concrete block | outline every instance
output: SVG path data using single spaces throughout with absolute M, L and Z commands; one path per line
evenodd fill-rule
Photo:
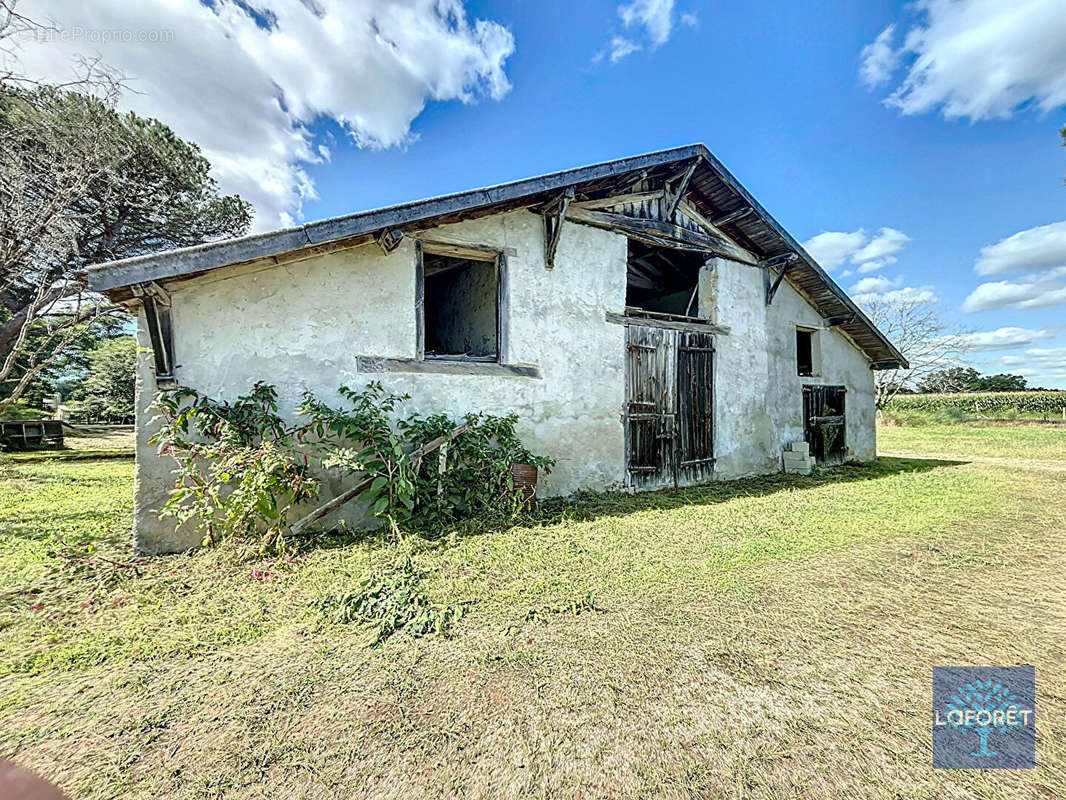
M 799 453 L 803 454 L 805 456 L 809 455 L 810 449 L 809 443 L 805 441 L 799 441 L 790 443 L 788 452 Z
M 799 453 L 794 453 L 790 451 L 786 451 L 783 455 L 783 461 L 786 463 L 808 463 L 812 461 L 811 457 L 807 455 Z
M 813 467 L 810 461 L 801 463 L 797 462 L 791 463 L 785 461 L 785 466 L 784 471 L 789 474 L 811 475 Z

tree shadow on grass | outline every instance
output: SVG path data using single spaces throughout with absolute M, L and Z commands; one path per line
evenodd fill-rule
M 697 486 L 629 494 L 621 492 L 582 492 L 563 498 L 545 500 L 518 516 L 502 516 L 497 519 L 467 519 L 441 532 L 412 529 L 404 532 L 427 541 L 436 541 L 494 533 L 517 527 L 543 527 L 569 522 L 586 522 L 605 517 L 622 516 L 640 512 L 724 503 L 735 499 L 766 496 L 785 491 L 813 489 L 829 485 L 880 479 L 903 473 L 923 472 L 962 465 L 969 462 L 956 460 L 921 458 L 881 457 L 875 461 L 863 463 L 855 462 L 817 470 L 810 476 L 779 473 L 710 483 Z M 384 530 L 336 529 L 314 537 L 304 544 L 314 549 L 332 549 L 358 543 L 369 544 L 389 542 L 390 538 Z

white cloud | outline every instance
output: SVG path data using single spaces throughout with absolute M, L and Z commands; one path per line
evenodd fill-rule
M 999 281 L 982 283 L 963 301 L 962 310 L 969 313 L 1008 307 L 1019 309 L 1036 309 L 1066 304 L 1066 266 L 1043 273 L 1036 273 L 1021 277 L 1014 281 Z
M 613 36 L 606 50 L 598 54 L 594 60 L 599 61 L 605 54 L 608 55 L 611 63 L 616 63 L 627 56 L 641 49 L 640 45 L 627 38 L 620 36 Z
M 617 6 L 616 10 L 626 35 L 613 35 L 605 47 L 593 56 L 593 62 L 600 62 L 607 56 L 611 63 L 616 63 L 627 56 L 644 48 L 652 50 L 668 42 L 675 28 L 675 22 L 690 28 L 696 28 L 700 20 L 695 12 L 685 11 L 675 20 L 675 0 L 632 0 Z
M 887 82 L 897 67 L 901 55 L 894 49 L 893 44 L 895 33 L 895 24 L 888 26 L 878 35 L 874 41 L 864 47 L 860 55 L 860 76 L 862 83 L 868 87 L 873 88 L 882 85 Z
M 905 114 L 917 114 L 939 109 L 946 119 L 965 117 L 974 120 L 1009 117 L 1019 108 L 1032 103 L 1046 113 L 1066 104 L 1066 10 L 1060 0 L 917 0 L 917 21 L 905 34 L 901 48 L 893 53 L 885 30 L 864 51 L 859 75 L 871 87 L 886 82 L 899 64 L 905 64 L 906 74 L 885 102 Z
M 898 284 L 882 276 L 863 278 L 850 288 L 850 292 L 856 295 L 860 295 L 885 292 Z
M 673 26 L 673 16 L 674 0 L 632 0 L 632 2 L 618 6 L 618 14 L 627 29 L 635 27 L 643 28 L 645 34 L 653 47 L 663 44 L 669 39 Z
M 896 255 L 911 238 L 897 229 L 886 227 L 882 227 L 877 235 L 851 256 L 851 261 L 858 265 L 858 273 L 863 274 L 872 272 L 897 261 Z
M 1016 327 L 1004 327 L 991 331 L 967 333 L 962 336 L 965 349 L 971 351 L 990 351 L 1012 349 L 1027 346 L 1039 341 L 1049 338 L 1054 334 L 1045 329 L 1035 330 Z
M 803 247 L 824 269 L 830 270 L 845 262 L 850 256 L 864 245 L 867 239 L 863 228 L 850 233 L 840 232 L 822 232 L 804 242 Z
M 1000 368 L 1024 375 L 1031 386 L 1066 387 L 1066 347 L 1051 347 L 1049 348 L 1030 348 L 1020 355 L 1005 355 L 996 360 L 996 368 Z
M 897 261 L 896 255 L 911 238 L 895 228 L 883 227 L 872 238 L 861 228 L 852 232 L 823 232 L 804 242 L 804 247 L 813 258 L 825 269 L 830 270 L 849 260 L 855 266 L 859 274 L 871 273 Z
M 1066 265 L 1066 220 L 1021 231 L 983 248 L 974 266 L 975 272 L 981 276 L 999 275 L 1022 270 L 1038 270 L 1056 268 Z
M 931 303 L 936 303 L 939 299 L 933 286 L 926 285 L 919 287 L 904 286 L 900 288 L 887 290 L 878 289 L 873 291 L 857 292 L 851 293 L 852 298 L 861 305 L 867 305 L 878 303 L 892 305 L 899 305 Z M 862 280 L 878 280 L 877 278 Z
M 458 100 L 467 104 L 481 97 L 500 98 L 510 89 L 504 66 L 515 45 L 510 31 L 493 21 L 467 19 L 461 0 L 314 0 L 263 0 L 254 4 L 258 20 L 237 0 L 215 0 L 210 5 L 199 2 L 100 0 L 79 5 L 63 0 L 39 0 L 33 12 L 37 18 L 50 18 L 69 35 L 24 45 L 22 56 L 27 71 L 45 79 L 67 80 L 74 55 L 96 56 L 127 75 L 130 88 L 122 103 L 137 113 L 162 119 L 180 135 L 197 142 L 211 161 L 223 191 L 237 192 L 254 203 L 257 211 L 255 229 L 264 230 L 302 218 L 302 203 L 316 194 L 304 166 L 327 158 L 308 129 L 320 116 L 334 119 L 360 147 L 387 148 L 411 142 L 410 125 L 429 101 Z

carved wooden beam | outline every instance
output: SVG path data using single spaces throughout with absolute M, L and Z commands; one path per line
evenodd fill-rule
M 401 243 L 404 235 L 402 231 L 398 229 L 384 229 L 377 235 L 376 240 L 378 244 L 386 255 L 395 251 Z
M 545 265 L 547 269 L 553 269 L 555 257 L 561 235 L 562 226 L 567 214 L 569 206 L 575 195 L 574 187 L 569 187 L 541 213 L 544 220 L 545 246 Z
M 134 293 L 142 302 L 148 331 L 153 353 L 155 368 L 155 378 L 157 386 L 175 384 L 173 336 L 171 316 L 171 299 L 169 293 L 154 281 L 135 285 L 131 287 Z

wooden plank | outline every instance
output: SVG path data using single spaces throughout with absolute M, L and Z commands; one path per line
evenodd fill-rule
M 642 203 L 649 200 L 662 198 L 664 194 L 663 190 L 653 190 L 655 191 L 637 192 L 617 195 L 591 200 L 577 201 L 570 203 L 572 207 L 590 210 L 596 210 L 629 203 Z
M 326 516 L 351 501 L 368 488 L 376 476 L 370 476 L 326 503 L 318 507 L 300 519 L 291 526 L 285 536 L 298 536 L 310 525 Z M 470 423 L 463 423 L 447 434 L 438 437 L 410 453 L 409 458 L 415 471 L 417 471 L 420 460 L 429 453 L 447 444 L 458 436 L 468 428 Z
M 690 181 L 699 162 L 698 158 L 694 159 L 682 173 L 675 180 L 677 185 L 672 189 L 668 189 L 662 205 L 661 215 L 663 222 L 671 222 L 678 205 L 686 193 Z
M 422 241 L 415 241 L 415 303 L 416 357 L 417 361 L 423 359 L 425 354 L 425 275 L 423 245 Z
M 532 378 L 539 379 L 543 376 L 538 365 L 527 364 L 505 364 L 494 362 L 439 358 L 414 359 L 365 356 L 358 356 L 356 360 L 358 371 L 366 373 L 384 373 L 389 372 L 423 374 L 436 374 Z
M 485 245 L 467 244 L 461 244 L 431 240 L 420 237 L 416 246 L 420 246 L 423 253 L 477 261 L 495 261 L 501 249 Z
M 500 363 L 506 363 L 509 358 L 509 317 L 508 264 L 507 257 L 501 252 L 496 259 L 496 322 L 497 344 L 497 358 Z
M 652 243 L 704 251 L 728 259 L 754 265 L 759 263 L 755 256 L 723 237 L 697 233 L 673 224 L 654 220 L 631 217 L 615 213 L 572 208 L 567 212 L 567 218 L 577 222 L 618 232 L 641 240 L 650 239 Z
M 677 320 L 658 318 L 652 316 L 644 317 L 609 311 L 605 311 L 605 317 L 606 321 L 613 324 L 619 324 L 625 326 L 647 326 L 682 331 L 702 332 L 720 335 L 729 335 L 729 328 L 707 322 L 698 321 L 694 319 L 689 322 Z

